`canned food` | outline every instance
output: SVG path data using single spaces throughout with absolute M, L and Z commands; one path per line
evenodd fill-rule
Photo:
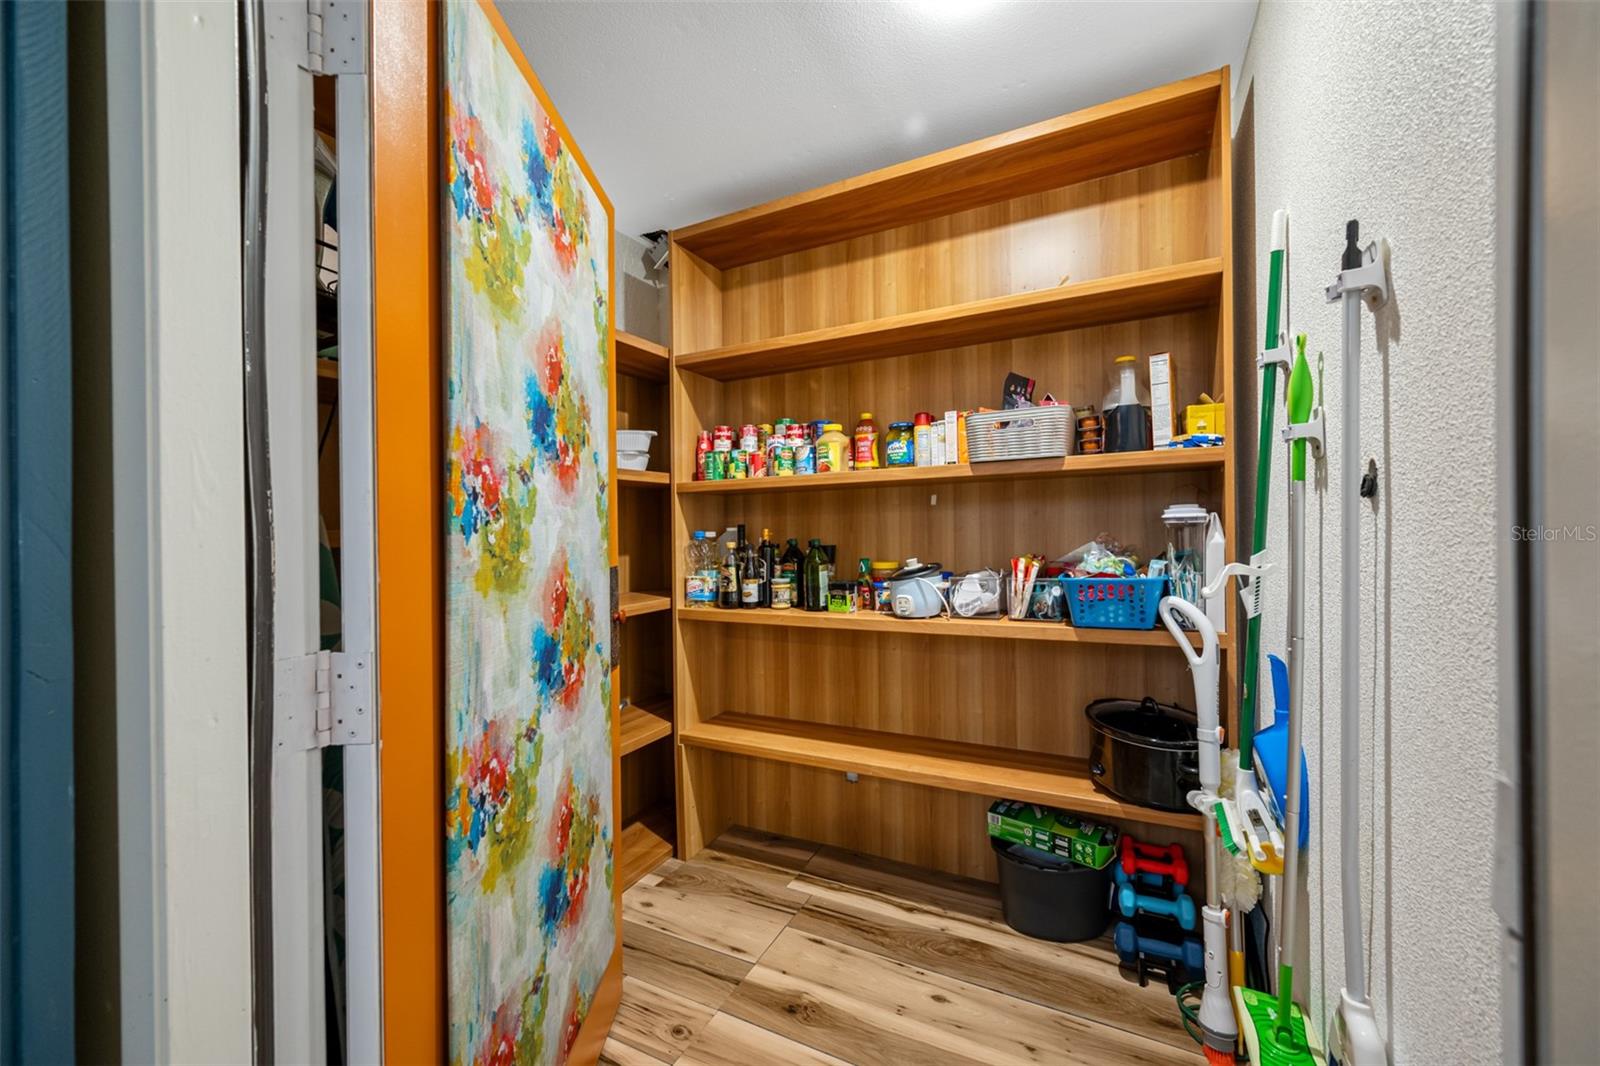
M 734 447 L 734 434 L 731 427 L 723 425 L 715 427 L 713 434 L 713 450 L 725 452 L 731 452 Z
M 760 449 L 748 452 L 747 459 L 748 476 L 753 479 L 765 477 L 767 473 L 766 454 Z
M 747 452 L 754 452 L 759 446 L 758 430 L 754 424 L 746 424 L 741 427 L 738 448 Z
M 728 475 L 728 457 L 731 453 L 726 451 L 714 450 L 706 454 L 704 468 L 704 480 L 713 481 L 726 479 Z
M 785 443 L 778 446 L 772 472 L 775 477 L 787 477 L 796 474 L 794 449 L 792 445 Z
M 802 441 L 793 446 L 794 470 L 795 475 L 811 475 L 816 473 L 815 450 L 813 445 L 809 442 Z
M 734 480 L 746 479 L 748 475 L 748 454 L 742 450 L 737 450 L 729 453 L 728 470 L 727 478 Z
M 699 431 L 697 439 L 696 448 L 694 480 L 705 480 L 705 471 L 704 456 L 712 450 L 712 435 L 710 431 Z

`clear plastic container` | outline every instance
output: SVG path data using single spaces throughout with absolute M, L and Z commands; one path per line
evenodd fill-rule
M 1205 606 L 1201 592 L 1205 570 L 1205 542 L 1209 513 L 1206 509 L 1195 504 L 1174 504 L 1166 509 L 1162 516 L 1166 532 L 1166 564 L 1173 594 L 1190 602 L 1204 610 Z
M 1104 452 L 1124 452 L 1150 450 L 1152 446 L 1152 425 L 1149 393 L 1136 379 L 1137 358 L 1131 355 L 1116 357 L 1117 383 L 1106 395 L 1102 408 L 1104 423 Z
M 686 550 L 685 605 L 691 608 L 715 607 L 718 593 L 718 555 L 715 534 L 709 531 L 694 531 Z

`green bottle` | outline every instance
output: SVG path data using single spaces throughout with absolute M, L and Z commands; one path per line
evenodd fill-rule
M 806 554 L 803 570 L 805 575 L 803 604 L 805 611 L 824 612 L 828 609 L 829 584 L 832 576 L 830 563 L 818 537 L 809 540 L 809 549 Z

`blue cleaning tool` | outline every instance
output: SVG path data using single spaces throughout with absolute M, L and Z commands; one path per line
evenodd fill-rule
M 1286 804 L 1286 795 L 1288 758 L 1287 753 L 1289 725 L 1287 666 L 1282 658 L 1269 654 L 1275 711 L 1273 725 L 1256 733 L 1254 740 L 1257 773 L 1266 787 L 1274 816 L 1281 825 Z M 1302 748 L 1300 756 L 1302 780 L 1308 784 L 1303 790 L 1299 822 L 1299 846 L 1305 847 L 1309 831 L 1310 793 L 1306 759 Z

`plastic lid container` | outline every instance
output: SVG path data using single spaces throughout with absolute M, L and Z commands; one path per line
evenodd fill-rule
M 928 412 L 918 412 L 914 417 L 914 425 L 919 426 L 931 425 L 931 414 Z

